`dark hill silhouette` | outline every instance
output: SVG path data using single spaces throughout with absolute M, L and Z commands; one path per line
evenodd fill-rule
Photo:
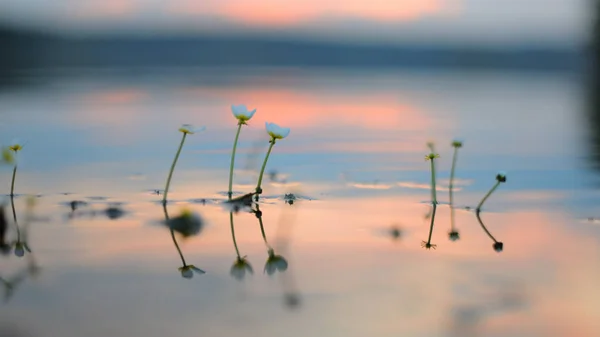
M 53 36 L 36 32 L 19 30 L 7 27 L 0 27 L 0 41 L 3 51 L 0 55 L 0 74 L 18 69 L 62 67 L 129 67 L 180 66 L 285 66 L 312 67 L 395 67 L 418 68 L 489 68 L 542 71 L 577 71 L 582 65 L 582 53 L 574 48 L 550 46 L 518 46 L 498 48 L 481 48 L 454 46 L 388 45 L 356 45 L 281 38 L 277 39 L 258 36 L 213 36 L 209 35 L 145 37 L 135 36 L 101 36 L 82 39 Z

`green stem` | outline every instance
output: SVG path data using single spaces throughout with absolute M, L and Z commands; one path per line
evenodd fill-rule
M 434 221 L 436 212 L 437 204 L 435 203 L 434 202 L 433 206 L 431 218 L 431 222 L 430 227 L 428 239 L 427 243 L 430 244 L 431 242 L 432 235 L 434 226 Z
M 230 169 L 229 180 L 228 197 L 230 201 L 232 197 L 232 186 L 235 158 L 237 146 L 238 141 L 241 129 L 243 124 L 239 121 L 237 131 L 233 146 L 232 154 L 231 156 Z
M 489 197 L 497 188 L 500 184 L 500 181 L 497 181 L 496 183 L 484 197 L 479 204 L 476 209 L 478 213 L 480 211 L 482 206 L 484 203 Z
M 497 241 L 494 237 L 488 230 L 482 221 L 480 217 L 480 213 L 479 208 L 476 212 L 476 217 L 479 223 L 488 236 L 496 243 Z
M 163 198 L 163 204 L 166 204 L 168 192 L 172 176 L 177 162 L 183 146 L 185 140 L 187 135 L 187 133 L 183 132 L 183 136 L 181 142 L 177 151 L 173 162 L 168 176 L 164 193 Z
M 455 216 L 453 192 L 454 182 L 454 177 L 457 158 L 458 151 L 458 147 L 455 147 L 453 156 L 449 185 L 449 199 L 451 215 L 451 231 L 455 231 Z
M 241 259 L 241 256 L 238 247 L 235 235 L 235 232 L 233 218 L 233 214 L 234 213 L 230 212 L 230 226 L 233 242 L 236 252 L 238 259 Z
M 10 198 L 12 211 L 13 215 L 14 223 L 16 228 L 17 234 L 17 241 L 20 242 L 20 239 L 21 235 L 20 230 L 17 219 L 16 211 L 14 203 L 14 198 L 11 194 Z
M 266 237 L 262 217 L 262 215 L 256 217 L 258 218 L 262 236 L 265 244 L 269 251 L 272 251 L 272 247 L 270 246 Z M 261 214 L 259 209 L 258 204 L 256 206 L 257 210 L 257 214 Z
M 263 176 L 266 166 L 268 160 L 273 147 L 275 144 L 276 140 L 275 138 L 271 138 L 270 145 L 263 163 L 260 173 L 256 189 L 256 197 L 258 200 L 258 196 L 262 193 L 261 187 Z
M 16 175 L 17 169 L 17 165 L 15 165 L 13 171 L 11 186 L 11 190 L 10 195 L 11 197 L 14 196 L 14 190 Z
M 436 159 L 431 158 L 431 175 L 432 201 L 434 205 L 437 204 L 436 189 L 435 169 L 435 167 L 434 160 Z
M 166 224 L 169 226 L 170 233 L 174 244 L 182 261 L 184 267 L 187 266 L 187 265 L 181 250 L 176 239 L 174 231 L 171 227 L 169 223 L 169 217 L 166 205 L 167 204 L 163 203 L 163 209 L 165 217 Z

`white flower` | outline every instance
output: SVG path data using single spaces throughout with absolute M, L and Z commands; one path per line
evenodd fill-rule
M 274 139 L 281 139 L 285 138 L 289 135 L 290 131 L 290 128 L 284 128 L 277 125 L 273 123 L 270 123 L 266 122 L 266 129 L 268 134 Z
M 183 278 L 189 279 L 193 278 L 194 272 L 198 274 L 205 274 L 205 271 L 202 270 L 198 268 L 193 265 L 185 265 L 187 266 L 180 267 L 179 270 L 180 271 Z
M 247 272 L 248 272 L 253 275 L 253 270 L 251 266 L 248 261 L 244 258 L 242 258 L 238 257 L 235 262 L 231 268 L 230 272 L 231 276 L 240 281 L 245 277 L 246 273 Z
M 256 109 L 249 111 L 246 105 L 241 104 L 243 105 L 232 105 L 231 107 L 233 114 L 236 119 L 238 119 L 241 124 L 244 124 L 252 118 L 256 111 Z
M 288 268 L 288 264 L 285 258 L 280 255 L 275 255 L 273 251 L 271 250 L 270 249 L 268 259 L 265 265 L 264 272 L 271 276 L 272 275 L 277 271 L 281 272 L 285 272 Z
M 193 125 L 189 124 L 183 124 L 179 129 L 179 131 L 185 134 L 192 134 L 203 131 L 207 128 L 204 126 L 199 127 L 195 128 Z

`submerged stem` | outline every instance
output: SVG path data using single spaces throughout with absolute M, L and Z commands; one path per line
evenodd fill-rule
M 268 160 L 273 147 L 275 144 L 276 140 L 275 138 L 271 138 L 270 143 L 270 145 L 263 163 L 260 173 L 256 189 L 256 199 L 258 200 L 259 195 L 263 192 L 262 191 L 261 186 L 264 173 L 266 166 Z
M 169 217 L 166 205 L 166 203 L 163 203 L 163 209 L 167 226 L 169 226 L 171 237 L 180 257 L 182 261 L 184 267 L 187 266 L 185 259 L 180 248 L 176 239 L 174 231 L 171 227 L 169 223 L 170 218 Z
M 14 190 L 16 175 L 17 169 L 17 165 L 15 165 L 13 170 L 11 186 L 10 195 L 12 198 L 14 195 Z
M 17 242 L 20 242 L 21 240 L 21 233 L 19 225 L 17 219 L 16 211 L 14 203 L 14 196 L 11 195 L 10 197 L 11 205 L 13 216 L 15 226 L 17 233 Z
M 453 192 L 454 182 L 454 177 L 457 158 L 458 152 L 458 147 L 455 147 L 453 157 L 451 170 L 449 184 L 449 199 L 451 215 L 451 231 L 454 231 L 455 227 L 455 216 Z
M 429 234 L 427 244 L 430 244 L 431 242 L 432 235 L 434 226 L 434 221 L 436 213 L 437 204 L 435 203 L 434 202 L 431 216 L 431 220 Z
M 234 165 L 235 161 L 235 157 L 237 146 L 238 141 L 240 133 L 243 123 L 239 122 L 237 131 L 233 146 L 230 165 L 229 181 L 228 196 L 229 200 L 231 200 L 232 196 L 232 184 Z
M 268 242 L 265 232 L 262 218 L 262 214 L 259 208 L 258 204 L 256 205 L 256 209 L 257 219 L 258 217 L 261 232 L 264 242 L 269 251 L 273 250 L 272 249 L 272 248 Z
M 489 197 L 497 188 L 500 184 L 502 182 L 498 181 L 496 183 L 484 197 L 479 204 L 476 209 L 477 213 L 478 212 L 480 211 L 482 206 L 484 203 Z
M 498 242 L 495 238 L 489 231 L 484 224 L 480 217 L 480 212 L 478 208 L 476 211 L 476 217 L 478 221 L 482 228 L 485 232 L 495 243 Z
M 172 176 L 177 162 L 183 146 L 184 142 L 186 138 L 187 134 L 186 132 L 183 132 L 183 134 L 181 142 L 177 151 L 168 176 L 165 189 L 163 196 L 163 204 L 166 204 L 168 192 Z
M 230 212 L 230 226 L 233 242 L 238 260 L 241 259 L 235 235 L 235 232 L 233 218 L 233 212 Z

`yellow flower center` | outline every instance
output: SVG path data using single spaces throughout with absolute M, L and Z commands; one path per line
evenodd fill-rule
M 245 122 L 246 122 L 251 118 L 247 118 L 249 117 L 245 115 L 240 115 L 236 117 L 240 122 L 245 124 Z
M 15 145 L 10 146 L 10 149 L 15 152 L 16 152 L 20 151 L 23 147 L 19 144 L 15 144 Z
M 282 136 L 271 131 L 268 132 L 270 136 L 274 139 L 283 139 L 283 137 Z
M 181 216 L 183 218 L 191 218 L 192 216 L 192 212 L 188 209 L 184 209 L 183 211 L 182 209 Z

